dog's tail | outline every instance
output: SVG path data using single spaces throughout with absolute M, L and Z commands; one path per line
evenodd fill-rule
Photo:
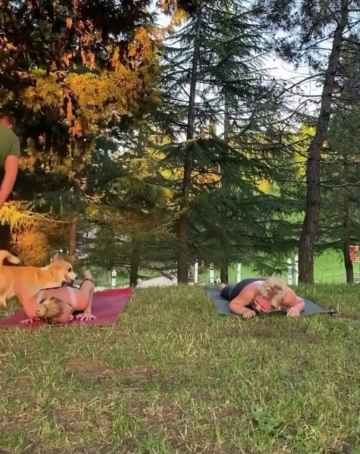
M 0 250 L 0 265 L 3 265 L 3 263 L 5 259 L 10 263 L 15 265 L 21 263 L 21 260 L 5 250 Z

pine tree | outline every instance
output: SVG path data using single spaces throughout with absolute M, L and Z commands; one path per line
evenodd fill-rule
M 176 105 L 178 115 L 173 124 L 180 140 L 167 148 L 169 165 L 183 167 L 183 176 L 178 195 L 179 217 L 177 225 L 178 247 L 178 282 L 187 282 L 189 254 L 193 248 L 190 242 L 196 241 L 189 229 L 190 217 L 195 216 L 199 201 L 210 202 L 210 194 L 214 189 L 219 190 L 220 176 L 223 194 L 239 191 L 242 185 L 250 195 L 258 189 L 252 180 L 266 173 L 267 163 L 262 160 L 270 159 L 271 141 L 266 139 L 261 143 L 266 127 L 266 114 L 276 115 L 276 106 L 272 104 L 269 81 L 265 73 L 259 69 L 259 51 L 266 52 L 266 42 L 261 36 L 261 29 L 252 10 L 247 10 L 238 2 L 218 2 L 198 4 L 198 15 L 190 20 L 173 36 L 171 45 L 167 46 L 165 56 L 166 61 L 164 82 L 169 94 L 165 99 L 170 104 Z M 227 121 L 231 130 L 231 138 L 220 137 L 208 126 L 224 119 L 225 98 L 228 102 Z M 228 250 L 222 260 L 226 261 L 231 256 Z M 207 177 L 207 182 L 197 183 Z M 276 94 L 275 86 L 272 95 Z M 186 140 L 180 141 L 184 135 Z M 226 250 L 226 244 L 221 244 Z
M 324 199 L 321 231 L 326 246 L 341 250 L 343 254 L 347 283 L 354 283 L 354 272 L 350 254 L 350 246 L 359 244 L 360 210 L 359 200 L 360 194 L 360 184 L 358 175 L 360 171 L 360 156 L 357 144 L 360 138 L 359 127 L 360 96 L 358 91 L 359 81 L 358 45 L 359 39 L 354 33 L 344 49 L 341 61 L 341 67 L 337 75 L 337 89 L 340 93 L 337 97 L 334 115 L 330 124 L 328 149 L 324 157 L 323 165 L 324 169 L 322 180 L 322 190 Z
M 286 0 L 260 0 L 260 4 L 266 7 L 267 18 L 287 33 L 286 37 L 280 39 L 277 47 L 283 58 L 298 65 L 302 62 L 306 61 L 315 73 L 314 77 L 321 81 L 322 89 L 320 106 L 315 123 L 315 134 L 309 146 L 306 175 L 307 181 L 307 187 L 305 216 L 299 242 L 299 282 L 310 283 L 314 281 L 314 257 L 316 236 L 318 232 L 320 221 L 320 206 L 321 196 L 320 175 L 322 147 L 327 139 L 336 84 L 336 76 L 340 66 L 341 50 L 346 36 L 357 24 L 356 11 L 358 7 L 358 1 L 340 0 L 333 0 L 328 2 L 304 0 L 298 3 Z M 317 54 L 316 49 L 326 40 L 331 41 L 331 51 L 325 58 L 321 52 Z

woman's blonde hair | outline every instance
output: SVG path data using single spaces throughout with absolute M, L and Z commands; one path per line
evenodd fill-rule
M 263 297 L 270 302 L 271 306 L 276 309 L 279 309 L 286 295 L 287 290 L 287 286 L 283 280 L 276 277 L 272 277 L 267 279 L 260 285 L 259 290 L 259 294 Z
M 54 297 L 44 298 L 37 304 L 36 309 L 36 314 L 39 318 L 44 319 L 45 322 L 49 324 L 55 324 L 60 317 L 63 313 L 63 307 L 64 303 L 61 299 Z

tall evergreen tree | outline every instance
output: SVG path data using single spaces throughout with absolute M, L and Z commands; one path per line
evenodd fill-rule
M 198 2 L 198 14 L 178 30 L 165 50 L 164 84 L 168 93 L 164 101 L 177 107 L 178 115 L 173 125 L 178 134 L 178 142 L 167 146 L 167 161 L 170 166 L 182 166 L 182 178 L 177 199 L 179 214 L 177 225 L 178 253 L 178 282 L 187 282 L 189 257 L 192 241 L 189 229 L 189 222 L 192 210 L 197 203 L 196 199 L 210 202 L 199 196 L 219 187 L 219 174 L 223 190 L 232 191 L 239 184 L 247 187 L 248 193 L 257 189 L 252 180 L 264 172 L 268 164 L 263 160 L 269 148 L 269 139 L 261 140 L 266 129 L 267 115 L 277 113 L 271 101 L 276 92 L 270 93 L 270 84 L 265 73 L 259 69 L 259 53 L 269 51 L 261 32 L 265 32 L 256 21 L 256 16 L 250 4 L 246 9 L 240 2 L 217 1 L 212 3 Z M 227 138 L 219 136 L 214 129 L 211 133 L 211 124 L 224 121 L 226 103 Z M 201 175 L 208 175 L 207 184 L 198 184 Z
M 309 146 L 306 175 L 307 185 L 305 216 L 299 242 L 299 281 L 306 283 L 314 282 L 314 257 L 316 236 L 318 232 L 320 220 L 321 185 L 320 181 L 321 155 L 322 148 L 328 136 L 328 132 L 336 86 L 336 76 L 340 67 L 341 51 L 346 38 L 357 27 L 359 2 L 355 0 L 332 0 L 327 2 L 303 0 L 299 2 L 284 0 L 259 1 L 262 6 L 266 5 L 266 20 L 270 19 L 275 25 L 280 27 L 286 36 L 279 39 L 277 48 L 283 58 L 298 65 L 305 61 L 313 72 L 312 77 L 320 82 L 322 89 L 319 108 L 314 122 L 316 127 L 314 136 Z M 331 49 L 327 54 L 317 50 L 326 41 L 331 42 Z
M 360 139 L 360 125 L 359 120 L 360 106 L 359 83 L 360 72 L 358 54 L 359 37 L 353 33 L 344 46 L 340 69 L 336 79 L 338 95 L 335 104 L 334 115 L 330 124 L 328 149 L 324 157 L 323 164 L 324 170 L 322 178 L 322 188 L 324 200 L 321 231 L 325 240 L 325 245 L 342 251 L 343 255 L 347 282 L 350 283 L 354 281 L 354 274 L 353 265 L 350 254 L 351 245 L 358 245 L 360 241 L 359 231 L 360 215 L 360 181 L 359 177 L 360 167 L 360 153 L 357 145 Z

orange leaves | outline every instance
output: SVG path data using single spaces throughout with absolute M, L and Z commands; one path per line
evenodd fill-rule
M 193 180 L 194 184 L 201 185 L 217 183 L 220 184 L 220 176 L 216 173 L 211 173 L 211 171 L 208 173 L 202 173 L 198 172 L 193 176 Z
M 48 235 L 44 232 L 39 231 L 39 226 L 33 226 L 37 228 L 28 229 L 24 229 L 17 233 L 15 238 L 13 238 L 14 242 L 14 247 L 21 257 L 24 263 L 42 266 L 47 263 L 48 258 L 50 251 L 50 246 L 48 240 Z
M 0 36 L 0 41 L 2 50 L 7 51 L 12 51 L 17 49 L 17 48 L 14 44 L 10 42 L 5 38 Z
M 93 53 L 92 52 L 81 49 L 81 55 L 83 64 L 88 67 L 92 69 L 95 67 L 95 57 Z
M 120 54 L 119 47 L 116 47 L 113 52 L 110 58 L 110 62 L 113 69 L 118 70 L 120 65 L 121 65 L 120 60 Z
M 156 33 L 159 38 L 161 34 L 153 29 L 148 29 L 144 27 L 141 27 L 136 30 L 134 38 L 127 46 L 127 54 L 125 57 L 126 61 L 128 62 L 132 70 L 136 70 L 137 67 L 141 64 L 150 62 L 156 59 L 157 46 L 160 42 L 156 42 L 152 39 L 152 35 L 154 38 Z
M 72 26 L 73 22 L 71 18 L 70 17 L 66 18 L 66 22 L 65 20 L 67 28 L 69 28 L 69 30 Z
M 57 83 L 57 77 L 53 74 L 45 75 L 45 72 L 37 69 L 32 71 L 32 79 L 34 80 L 34 84 L 30 86 L 23 92 L 22 103 L 29 108 L 39 112 L 44 102 L 56 109 L 60 109 L 63 103 L 63 93 L 60 86 Z
M 165 12 L 168 12 L 170 5 L 168 1 L 166 0 L 164 1 L 162 1 L 158 2 L 159 7 Z
M 64 63 L 68 66 L 70 65 L 70 61 L 73 56 L 73 53 L 67 53 L 63 55 L 62 59 Z
M 57 152 L 63 160 L 70 134 L 72 145 L 75 141 L 89 149 L 95 135 L 100 133 L 105 134 L 107 124 L 113 119 L 138 108 L 142 98 L 150 99 L 158 67 L 159 54 L 158 49 L 164 37 L 164 32 L 147 24 L 146 15 L 141 12 L 133 12 L 134 18 L 122 17 L 121 12 L 123 7 L 120 1 L 113 5 L 107 4 L 105 10 L 114 11 L 113 15 L 108 17 L 95 10 L 90 11 L 83 1 L 73 0 L 66 3 L 66 9 L 61 3 L 51 0 L 50 3 L 27 2 L 28 26 L 19 29 L 19 38 L 15 37 L 16 26 L 14 21 L 8 31 L 0 36 L 0 48 L 6 53 L 5 58 L 0 63 L 0 72 L 5 73 L 1 64 L 16 82 L 21 79 L 15 103 L 36 114 L 38 118 L 44 118 L 55 125 L 54 130 L 60 126 L 67 129 L 61 139 L 56 138 L 54 144 L 48 137 L 45 144 L 40 144 L 37 140 L 34 146 L 50 157 L 52 147 L 60 149 Z M 6 104 L 14 94 L 9 88 L 4 94 L 0 91 L 0 104 Z M 40 160 L 34 154 L 28 155 L 29 167 Z M 51 21 L 43 18 L 55 18 L 61 27 L 52 27 Z M 31 59 L 31 64 L 23 68 L 23 60 Z M 155 103 L 161 102 L 158 96 L 151 100 Z M 19 47 L 17 50 L 12 42 Z M 133 27 L 129 22 L 133 21 Z
M 135 36 L 135 40 L 140 44 L 141 48 L 141 56 L 143 60 L 147 60 L 151 59 L 152 55 L 152 43 L 148 32 L 146 28 L 142 27 L 140 27 L 136 33 Z
M 81 136 L 79 137 L 83 136 L 83 128 L 79 121 L 77 120 L 75 120 L 73 125 L 70 129 L 70 134 L 73 136 Z
M 162 11 L 166 14 L 172 14 L 175 9 L 176 11 L 177 5 L 177 0 L 158 0 L 157 4 Z
M 134 71 L 117 60 L 115 70 L 104 72 L 100 75 L 88 72 L 82 73 L 72 73 L 62 72 L 60 78 L 60 73 L 56 72 L 47 73 L 41 70 L 35 69 L 31 72 L 31 78 L 33 82 L 24 92 L 22 101 L 28 108 L 38 111 L 49 109 L 61 117 L 69 124 L 71 136 L 83 136 L 89 133 L 94 133 L 100 125 L 104 125 L 115 115 L 127 114 L 131 108 L 136 108 L 139 97 L 144 89 L 144 85 L 150 87 L 152 82 L 152 73 L 145 67 Z M 116 58 L 114 56 L 114 65 Z
M 70 122 L 72 118 L 72 103 L 71 98 L 69 98 L 67 99 L 66 112 L 66 120 Z
M 138 48 L 135 42 L 131 42 L 128 46 L 128 56 L 131 57 L 135 57 L 137 55 L 138 49 Z
M 161 97 L 158 95 L 152 95 L 151 98 L 152 103 L 156 105 L 159 105 L 161 102 Z

